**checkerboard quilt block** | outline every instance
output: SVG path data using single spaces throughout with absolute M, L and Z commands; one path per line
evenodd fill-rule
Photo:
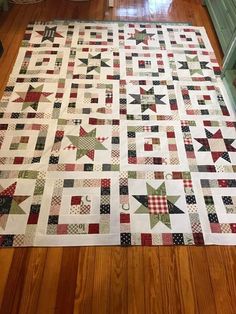
M 0 247 L 40 246 L 133 245 L 173 245 L 236 244 L 236 149 L 235 114 L 220 77 L 220 68 L 203 27 L 142 22 L 87 22 L 53 21 L 28 24 L 16 62 L 0 103 Z

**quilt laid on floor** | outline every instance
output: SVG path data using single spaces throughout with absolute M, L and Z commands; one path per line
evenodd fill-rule
M 236 244 L 236 149 L 235 114 L 220 77 L 220 68 L 203 27 L 151 23 L 97 22 L 57 22 L 29 24 L 12 73 L 0 104 L 0 246 L 52 246 L 121 245 Z

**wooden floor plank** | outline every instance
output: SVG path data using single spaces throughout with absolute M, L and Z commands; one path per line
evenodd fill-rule
M 144 270 L 143 268 L 144 276 L 144 297 L 146 301 L 145 304 L 145 313 L 154 313 L 159 314 L 163 313 L 164 308 L 162 301 L 162 292 L 161 285 L 162 287 L 161 276 L 161 271 L 159 255 L 159 248 L 155 247 L 156 248 L 144 247 L 143 250 Z
M 224 265 L 225 270 L 228 283 L 229 287 L 229 292 L 231 296 L 231 300 L 236 300 L 236 248 L 234 247 L 229 246 L 225 246 L 220 248 L 219 249 L 222 256 L 222 265 Z
M 128 258 L 127 253 L 128 249 L 126 248 L 114 247 L 111 251 L 111 266 L 110 294 L 111 295 L 110 302 L 110 306 L 109 313 L 117 313 L 124 314 L 128 313 L 128 309 L 127 304 L 128 304 L 127 297 L 128 275 L 128 267 L 127 269 L 128 262 Z
M 182 314 L 180 299 L 180 292 L 178 286 L 177 275 L 176 277 L 177 271 L 177 265 L 176 261 L 175 248 L 171 247 L 160 247 L 159 250 L 160 272 L 161 284 L 160 288 L 162 292 L 162 300 L 163 308 L 167 313 L 172 314 Z
M 9 313 L 14 314 L 18 314 L 21 300 L 22 296 L 23 286 L 24 288 L 25 278 L 29 267 L 30 267 L 29 263 L 31 252 L 37 249 L 19 248 L 14 250 L 14 254 L 12 260 L 11 267 L 6 284 L 3 297 L 0 313 L 3 314 Z
M 129 247 L 128 250 L 128 292 L 127 290 L 128 296 L 128 314 L 142 314 L 146 313 L 145 310 L 145 301 L 144 294 L 145 296 L 144 283 L 144 268 L 143 251 L 143 247 Z
M 92 308 L 92 313 L 96 313 L 99 308 L 100 313 L 109 314 L 110 302 L 110 296 L 111 262 L 111 247 L 96 247 L 95 250 L 95 259 L 94 270 L 95 268 L 94 275 L 93 289 Z
M 217 245 L 216 247 L 212 246 L 207 249 L 206 251 L 209 268 L 210 276 L 212 282 L 212 286 L 216 305 L 217 313 L 221 313 L 234 314 L 236 309 L 234 303 L 236 298 L 231 299 L 230 289 L 229 284 L 227 278 L 227 272 L 224 266 L 224 261 L 222 255 L 221 250 Z
M 95 266 L 94 268 L 95 263 L 96 251 L 92 246 L 87 248 L 81 248 L 80 251 L 79 259 L 77 276 L 76 283 L 76 288 L 74 304 L 74 314 L 87 313 L 92 313 L 93 288 L 94 278 Z
M 9 272 L 11 268 L 11 265 L 14 253 L 14 249 L 8 248 L 10 249 L 0 249 L 0 309 L 3 299 L 4 289 L 7 282 Z
M 191 269 L 193 281 L 195 287 L 197 303 L 198 307 L 198 313 L 203 314 L 213 313 L 217 313 L 216 311 L 216 307 L 213 288 L 212 283 L 210 278 L 209 267 L 205 247 L 193 247 L 190 251 L 190 257 Z
M 60 314 L 69 313 L 73 313 L 75 293 L 76 289 L 76 282 L 78 269 L 78 265 L 80 248 L 72 247 L 67 248 L 63 248 L 62 258 L 61 263 L 61 268 L 60 272 L 58 285 L 57 290 L 57 295 L 56 302 L 55 313 Z
M 192 278 L 192 274 L 188 247 L 179 247 L 175 249 L 176 259 L 176 263 L 177 267 L 176 271 L 177 275 L 176 275 L 179 286 L 180 299 L 181 305 L 181 313 L 184 314 L 194 314 L 198 312 L 197 304 L 196 299 L 196 293 L 194 285 Z
M 57 292 L 57 287 L 58 287 L 61 265 L 63 248 L 51 248 L 47 250 L 46 261 L 45 261 L 43 277 L 41 283 L 41 287 L 37 307 L 37 314 L 45 313 L 49 314 L 53 314 L 55 312 Z
M 45 264 L 47 249 L 43 248 L 38 248 L 30 251 L 30 254 L 28 262 L 27 269 L 24 280 L 24 285 L 22 286 L 21 297 L 18 310 L 18 314 L 29 314 L 36 313 L 38 301 L 41 285 L 42 280 L 43 272 Z

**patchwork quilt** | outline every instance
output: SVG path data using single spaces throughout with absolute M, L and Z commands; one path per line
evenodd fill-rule
M 235 115 L 220 77 L 220 69 L 204 28 L 184 25 L 172 25 L 143 22 L 128 23 L 122 22 L 37 22 L 28 26 L 12 73 L 0 104 L 0 247 L 33 246 L 138 245 L 173 245 L 236 244 L 236 148 Z

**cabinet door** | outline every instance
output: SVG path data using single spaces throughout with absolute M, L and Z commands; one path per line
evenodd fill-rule
M 224 2 L 225 0 L 221 1 L 215 0 L 207 0 L 206 3 L 209 9 L 210 14 L 211 14 L 216 31 L 223 50 L 225 53 L 231 40 L 232 34 L 233 33 L 230 27 L 229 26 L 227 13 L 226 9 L 227 7 Z
M 224 7 L 224 9 L 226 13 L 226 16 L 228 20 L 228 25 L 233 35 L 233 33 L 236 27 L 236 3 L 233 2 L 233 0 L 225 0 L 221 2 Z

